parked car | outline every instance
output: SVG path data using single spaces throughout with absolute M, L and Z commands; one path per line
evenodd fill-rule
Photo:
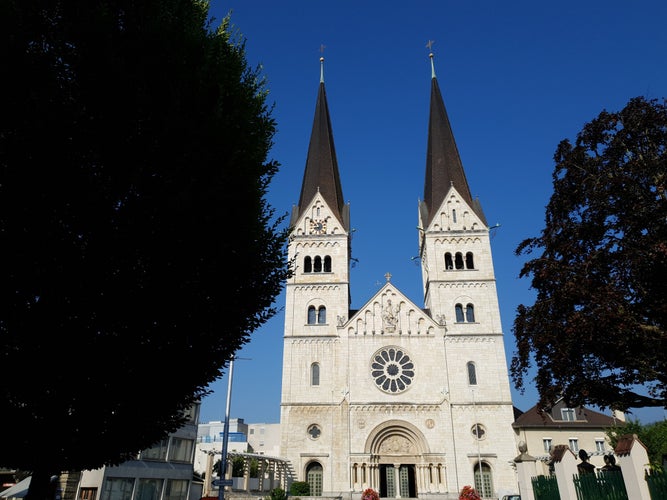
M 502 500 L 521 500 L 521 496 L 517 494 L 513 494 L 511 495 L 506 495 L 502 497 Z

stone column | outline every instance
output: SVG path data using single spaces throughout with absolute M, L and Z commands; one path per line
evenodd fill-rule
M 553 461 L 560 495 L 560 500 L 577 500 L 576 490 L 574 486 L 573 475 L 578 474 L 577 463 L 575 456 L 567 445 L 556 445 L 552 452 Z
M 650 500 L 651 498 L 647 483 L 645 479 L 645 467 L 649 462 L 647 451 L 645 447 L 636 434 L 627 434 L 620 437 L 614 452 L 618 459 L 616 464 L 620 466 L 625 484 L 628 498 L 640 500 Z
M 243 470 L 243 489 L 248 493 L 250 489 L 249 485 L 250 481 L 249 482 L 250 476 L 250 460 L 244 457 Z
M 415 477 L 416 484 L 418 492 L 424 493 L 430 490 L 426 486 L 428 483 L 426 473 L 426 469 L 428 466 L 424 464 L 416 464 Z
M 396 494 L 396 498 L 401 498 L 400 489 L 400 464 L 394 464 L 394 482 Z
M 522 500 L 535 500 L 531 477 L 537 475 L 536 463 L 538 461 L 527 453 L 527 444 L 522 440 L 519 444 L 520 455 L 514 459 L 517 469 L 519 490 Z

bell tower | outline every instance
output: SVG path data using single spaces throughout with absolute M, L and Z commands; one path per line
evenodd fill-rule
M 291 459 L 299 477 L 303 477 L 311 483 L 311 495 L 321 494 L 323 485 L 322 470 L 334 467 L 334 450 L 344 441 L 330 432 L 331 422 L 340 420 L 340 398 L 333 399 L 345 385 L 346 373 L 337 363 L 340 358 L 341 345 L 337 328 L 348 320 L 350 301 L 349 283 L 350 265 L 350 222 L 349 205 L 344 203 L 324 80 L 324 57 L 320 61 L 320 80 L 311 135 L 298 205 L 294 206 L 291 219 L 291 234 L 288 250 L 289 259 L 294 263 L 294 273 L 286 286 L 286 295 L 281 408 L 281 449 L 287 456 L 300 457 Z M 315 450 L 308 454 L 307 448 L 299 444 L 304 438 Z

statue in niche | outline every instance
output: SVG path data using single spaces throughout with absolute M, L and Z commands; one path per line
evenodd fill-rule
M 383 324 L 383 328 L 385 331 L 390 333 L 395 331 L 398 321 L 399 306 L 394 307 L 392 304 L 391 299 L 388 299 L 382 313 Z

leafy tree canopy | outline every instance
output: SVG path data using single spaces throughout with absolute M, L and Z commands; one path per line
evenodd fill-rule
M 517 349 L 511 364 L 511 373 L 517 389 L 524 390 L 524 380 L 533 362 L 538 370 L 535 379 L 541 406 L 547 406 L 561 396 L 572 406 L 591 404 L 621 410 L 643 407 L 667 405 L 667 355 L 667 200 L 665 189 L 667 170 L 667 109 L 665 101 L 632 98 L 620 112 L 604 111 L 581 130 L 574 145 L 567 139 L 560 143 L 554 156 L 553 193 L 546 209 L 546 224 L 539 237 L 524 240 L 517 248 L 516 254 L 539 254 L 524 264 L 519 276 L 532 278 L 531 286 L 537 293 L 533 306 L 519 305 L 513 327 Z
M 621 436 L 629 434 L 635 434 L 638 438 L 646 447 L 650 464 L 654 467 L 660 468 L 664 466 L 663 460 L 667 455 L 667 420 L 646 424 L 642 424 L 637 420 L 630 420 L 621 427 L 607 429 L 606 433 L 610 440 L 610 445 L 615 448 Z
M 279 164 L 267 159 L 275 132 L 263 76 L 245 61 L 245 42 L 227 16 L 216 29 L 208 17 L 208 2 L 193 0 L 94 1 L 52 0 L 8 0 L 0 8 L 0 53 L 5 68 L 0 117 L 0 247 L 3 251 L 0 285 L 0 411 L 9 427 L 0 450 L 1 466 L 33 471 L 33 483 L 38 476 L 115 464 L 154 444 L 183 424 L 183 411 L 209 392 L 207 386 L 221 375 L 230 358 L 275 311 L 272 304 L 290 273 L 286 257 L 286 230 L 264 197 Z

